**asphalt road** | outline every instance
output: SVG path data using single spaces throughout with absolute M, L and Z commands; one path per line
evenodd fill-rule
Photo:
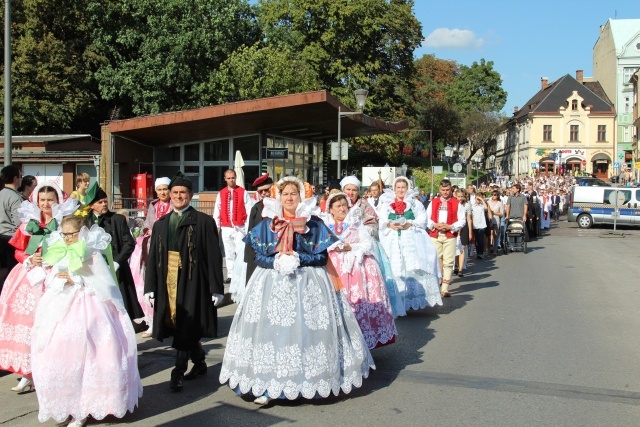
M 640 315 L 640 287 L 637 279 L 640 275 L 640 230 L 624 229 L 625 238 L 602 238 L 611 228 L 580 231 L 573 224 L 559 223 L 544 238 L 530 243 L 528 254 L 516 253 L 471 262 L 466 277 L 457 281 L 443 307 L 414 312 L 396 321 L 400 333 L 398 343 L 372 351 L 377 367 L 361 388 L 348 395 L 321 401 L 280 401 L 263 408 L 241 398 L 217 381 L 226 337 L 205 342 L 210 375 L 188 383 L 182 393 L 171 393 L 167 386 L 174 355 L 169 348 L 151 340 L 140 340 L 139 366 L 145 389 L 138 409 L 121 420 L 110 418 L 90 425 L 118 423 L 140 426 L 260 426 L 283 425 L 328 426 L 332 425 L 371 426 L 640 426 Z M 35 393 L 18 396 L 8 390 L 16 383 L 16 375 L 0 376 L 0 426 L 37 426 L 37 403 Z M 224 336 L 230 327 L 235 304 L 221 309 L 220 322 Z

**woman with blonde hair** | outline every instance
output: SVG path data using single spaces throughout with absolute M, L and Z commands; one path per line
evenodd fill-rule
M 77 174 L 75 182 L 76 182 L 76 189 L 68 196 L 71 198 L 76 199 L 83 205 L 84 205 L 86 193 L 90 185 L 90 176 L 85 172 Z

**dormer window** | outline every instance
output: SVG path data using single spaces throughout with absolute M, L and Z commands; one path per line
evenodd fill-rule
M 578 111 L 578 100 L 574 99 L 571 102 L 571 107 L 572 111 Z

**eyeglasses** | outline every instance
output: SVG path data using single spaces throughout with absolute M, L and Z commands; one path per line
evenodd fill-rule
M 270 193 L 270 188 L 265 188 L 267 189 L 258 189 L 257 192 L 260 193 Z
M 65 239 L 72 238 L 76 235 L 78 235 L 80 231 L 74 231 L 76 232 L 66 233 L 60 233 L 63 238 Z

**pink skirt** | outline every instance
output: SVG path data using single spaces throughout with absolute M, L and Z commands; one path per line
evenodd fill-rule
M 136 240 L 136 245 L 129 262 L 135 286 L 138 301 L 144 313 L 144 317 L 133 320 L 137 323 L 145 322 L 149 326 L 151 326 L 153 321 L 154 311 L 153 307 L 149 306 L 144 298 L 144 288 L 145 276 L 146 262 L 142 262 L 146 257 L 148 250 L 148 244 L 145 244 L 144 240 L 145 236 L 139 236 Z
M 26 276 L 27 271 L 22 264 L 17 264 L 6 278 L 0 299 L 0 370 L 6 370 L 22 375 L 31 375 L 31 336 L 37 307 L 43 293 L 43 285 L 32 286 Z
M 99 421 L 110 414 L 122 418 L 128 411 L 132 412 L 142 394 L 142 387 L 137 364 L 137 350 L 134 330 L 126 312 L 118 310 L 111 301 L 102 301 L 81 287 L 73 293 L 47 291 L 42 298 L 37 313 L 32 335 L 32 355 L 33 377 L 39 404 L 39 421 L 44 422 L 50 418 L 61 423 L 70 416 L 79 419 L 91 416 Z M 64 309 L 66 313 L 55 312 L 57 308 Z

